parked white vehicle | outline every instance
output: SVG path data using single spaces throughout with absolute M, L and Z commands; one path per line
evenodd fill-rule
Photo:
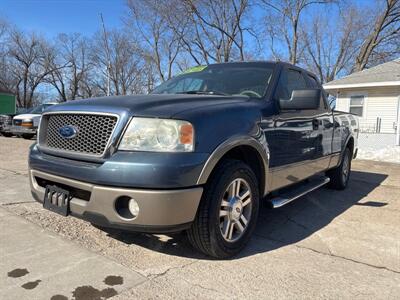
M 20 136 L 26 139 L 31 139 L 36 135 L 42 113 L 50 106 L 57 104 L 58 103 L 46 103 L 33 108 L 29 113 L 17 115 L 13 119 L 11 129 L 11 133 L 14 135 Z

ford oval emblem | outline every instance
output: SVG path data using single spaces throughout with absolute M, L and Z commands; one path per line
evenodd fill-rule
M 78 133 L 78 129 L 75 127 L 71 125 L 67 125 L 60 128 L 59 129 L 59 133 L 63 138 L 70 139 L 74 138 Z

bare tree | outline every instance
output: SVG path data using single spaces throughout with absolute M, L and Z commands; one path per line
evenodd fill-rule
M 73 100 L 79 97 L 81 81 L 83 80 L 90 67 L 90 63 L 88 58 L 89 54 L 89 47 L 87 41 L 78 34 L 60 34 L 56 39 L 55 44 L 52 48 L 52 58 L 50 62 L 53 71 L 46 77 L 46 81 L 54 87 L 58 93 L 61 101 Z
M 107 50 L 101 42 L 99 35 L 95 36 L 91 51 L 91 58 L 92 62 L 96 67 L 95 69 L 97 80 L 95 81 L 98 88 L 106 94 L 107 88 L 106 79 L 107 81 L 107 66 L 109 69 L 111 83 L 111 94 L 118 95 L 125 95 L 142 91 L 143 85 L 143 79 L 141 76 L 141 70 L 143 67 L 143 63 L 140 56 L 138 55 L 136 43 L 126 34 L 120 31 L 112 30 L 107 33 L 109 49 Z
M 281 42 L 286 46 L 288 57 L 289 62 L 293 64 L 297 64 L 300 56 L 303 49 L 299 49 L 300 41 L 300 32 L 302 15 L 305 13 L 307 8 L 317 4 L 326 4 L 334 2 L 334 0 L 261 0 L 262 7 L 266 8 L 267 16 L 267 31 L 270 37 L 271 47 L 271 51 L 276 59 L 280 59 L 282 55 L 277 52 L 276 47 L 276 42 Z
M 245 40 L 244 36 L 246 31 L 249 32 L 251 29 L 246 27 L 245 22 L 250 5 L 248 0 L 223 0 L 219 1 L 211 0 L 185 0 L 184 2 L 190 15 L 191 24 L 194 34 L 186 37 L 185 42 L 188 51 L 191 51 L 193 47 L 197 48 L 203 55 L 203 60 L 208 64 L 211 57 L 212 61 L 220 62 L 227 62 L 233 59 L 245 60 Z M 238 51 L 237 56 L 233 51 Z M 190 40 L 194 36 L 195 38 Z
M 164 81 L 171 78 L 173 73 L 173 68 L 181 47 L 181 42 L 180 37 L 176 31 L 172 30 L 168 21 L 168 15 L 174 13 L 174 1 L 156 0 L 128 0 L 127 3 L 129 10 L 128 16 L 125 18 L 125 22 L 132 35 L 138 37 L 138 46 L 137 50 L 140 51 L 143 58 L 147 63 L 152 62 L 160 80 Z
M 9 75 L 8 68 L 9 63 L 8 60 L 7 54 L 8 48 L 7 50 L 8 29 L 9 31 L 8 25 L 4 20 L 0 19 L 0 88 L 4 90 L 10 90 L 11 88 L 11 79 Z
M 333 20 L 329 18 L 327 14 L 323 14 L 319 13 L 314 16 L 311 22 L 310 26 L 304 26 L 302 30 L 302 36 L 304 40 L 305 50 L 302 57 L 308 68 L 318 75 L 321 82 L 328 82 L 336 78 L 338 74 L 342 73 L 346 74 L 350 72 L 356 53 L 359 51 L 362 40 L 364 24 L 363 20 L 364 18 L 355 7 L 347 6 L 343 10 L 339 11 L 339 16 L 338 20 Z M 335 26 L 335 30 L 330 29 Z
M 0 39 L 1 43 L 0 46 L 0 50 L 3 50 L 4 48 L 5 42 L 5 38 L 8 31 L 8 26 L 7 22 L 1 19 L 0 20 Z
M 19 106 L 29 107 L 39 98 L 42 85 L 58 93 L 60 101 L 107 95 L 109 77 L 111 94 L 120 95 L 149 92 L 157 84 L 194 65 L 260 58 L 261 54 L 266 54 L 267 47 L 271 49 L 274 58 L 288 60 L 292 63 L 305 65 L 316 73 L 322 81 L 329 81 L 335 78 L 396 57 L 400 52 L 400 0 L 378 0 L 367 5 L 344 0 L 126 0 L 128 11 L 124 19 L 126 26 L 122 29 L 104 30 L 104 34 L 97 34 L 88 39 L 78 34 L 63 34 L 54 39 L 46 40 L 37 34 L 22 32 L 0 20 L 0 88 L 11 90 L 16 94 Z M 257 23 L 261 23 L 267 43 L 260 47 Z M 323 11 L 332 3 L 341 4 L 329 6 L 330 11 Z M 265 22 L 257 22 L 264 17 Z
M 83 76 L 79 83 L 79 90 L 78 88 L 79 94 L 79 98 L 89 98 L 103 96 L 105 95 L 103 87 L 99 87 L 98 82 L 98 76 L 97 69 L 98 68 L 94 67 L 88 70 L 88 71 L 83 73 Z
M 45 77 L 49 75 L 53 70 L 51 67 L 51 52 L 48 51 L 48 45 L 44 40 L 33 33 L 28 34 L 17 30 L 13 30 L 10 35 L 9 48 L 8 54 L 10 58 L 10 65 L 8 70 L 11 71 L 14 80 L 13 81 L 15 85 L 13 89 L 16 95 L 18 106 L 23 107 L 32 107 L 36 90 L 41 83 L 43 83 Z
M 153 0 L 149 1 L 139 0 L 130 0 L 126 2 L 130 10 L 126 23 L 135 35 L 139 35 L 142 41 L 141 46 L 145 60 L 153 62 L 160 81 L 163 81 L 170 78 L 174 72 L 181 71 L 192 65 L 208 64 L 214 62 L 224 62 L 232 60 L 244 60 L 246 55 L 245 33 L 255 35 L 247 23 L 250 7 L 249 0 L 224 0 L 220 1 L 214 0 Z
M 392 51 L 398 55 L 400 48 L 400 0 L 384 0 L 383 3 L 383 7 L 380 11 L 379 9 L 372 27 L 365 38 L 362 46 L 356 58 L 355 57 L 354 71 L 359 71 L 364 69 L 369 64 L 370 60 L 374 55 L 378 57 L 385 54 L 384 53 L 387 49 L 382 51 L 382 48 L 388 47 L 392 48 Z

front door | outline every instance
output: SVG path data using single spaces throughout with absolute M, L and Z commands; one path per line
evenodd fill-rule
M 315 167 L 312 162 L 315 157 L 316 139 L 316 135 L 319 129 L 318 110 L 291 110 L 285 111 L 281 110 L 273 119 L 273 128 L 265 131 L 267 141 L 269 146 L 270 154 L 270 167 L 272 178 L 272 190 L 295 183 L 315 174 Z M 281 72 L 274 98 L 277 103 L 280 99 L 287 100 L 291 100 L 292 91 L 298 89 L 305 89 L 309 88 L 306 78 L 302 72 L 295 68 L 284 68 Z

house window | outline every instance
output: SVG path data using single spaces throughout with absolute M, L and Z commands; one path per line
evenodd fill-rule
M 357 115 L 361 117 L 363 116 L 364 98 L 364 96 L 362 95 L 359 95 L 355 96 L 351 96 L 350 99 L 350 113 Z

